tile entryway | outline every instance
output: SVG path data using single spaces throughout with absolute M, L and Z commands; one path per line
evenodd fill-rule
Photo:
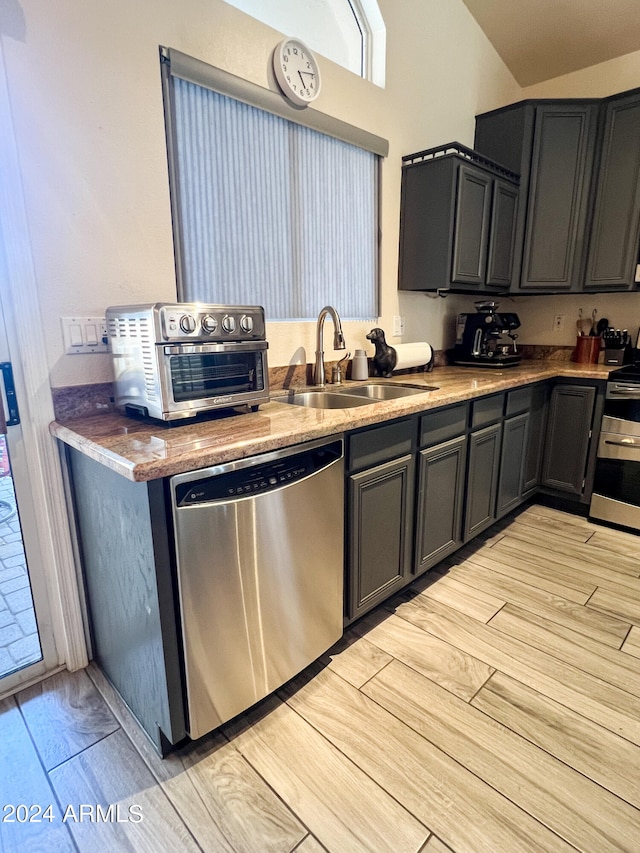
M 11 476 L 4 436 L 0 436 L 0 678 L 37 661 L 42 657 L 19 519 L 16 508 L 16 501 L 13 481 Z

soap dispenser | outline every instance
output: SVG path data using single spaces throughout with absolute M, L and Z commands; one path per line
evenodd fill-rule
M 360 349 L 356 349 L 352 361 L 351 380 L 362 380 L 368 378 L 368 361 L 365 350 Z

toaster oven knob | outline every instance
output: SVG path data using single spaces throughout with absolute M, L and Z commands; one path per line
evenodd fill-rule
M 216 330 L 218 326 L 218 323 L 215 317 L 207 313 L 202 319 L 202 328 L 205 333 L 209 334 L 213 334 Z
M 234 332 L 236 327 L 236 322 L 234 317 L 229 315 L 225 315 L 222 320 L 222 327 L 225 332 L 230 333 Z
M 248 315 L 243 315 L 240 320 L 240 324 L 242 331 L 246 333 L 250 333 L 253 329 L 253 318 Z
M 193 316 L 188 314 L 184 314 L 180 319 L 180 327 L 183 332 L 187 334 L 191 333 L 195 330 L 196 326 L 196 322 Z

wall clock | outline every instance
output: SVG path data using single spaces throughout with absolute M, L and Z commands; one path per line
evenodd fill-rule
M 276 79 L 284 95 L 293 103 L 299 106 L 306 106 L 319 96 L 321 85 L 320 71 L 316 58 L 308 47 L 301 40 L 288 38 L 284 40 L 276 46 L 273 56 L 273 65 Z

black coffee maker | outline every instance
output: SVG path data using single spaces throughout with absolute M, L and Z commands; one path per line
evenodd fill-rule
M 475 302 L 476 314 L 459 314 L 457 319 L 456 342 L 454 350 L 454 363 L 458 365 L 502 368 L 519 364 L 522 357 L 516 346 L 516 340 L 518 336 L 515 332 L 521 325 L 517 314 L 513 313 L 498 312 L 499 303 L 492 301 Z

